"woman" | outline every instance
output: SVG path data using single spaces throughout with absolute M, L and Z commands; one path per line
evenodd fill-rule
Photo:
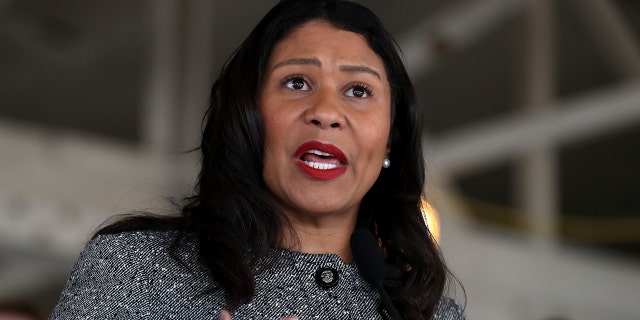
M 423 221 L 419 206 L 425 177 L 421 146 L 421 119 L 411 84 L 392 39 L 372 12 L 352 2 L 321 0 L 283 0 L 269 11 L 229 60 L 214 85 L 201 145 L 202 165 L 194 196 L 188 198 L 179 217 L 132 217 L 102 229 L 85 248 L 51 318 L 91 318 L 268 319 L 296 316 L 302 319 L 364 319 L 387 318 L 398 313 L 405 319 L 463 319 L 459 306 L 442 296 L 448 272 Z M 354 254 L 348 242 L 356 227 L 371 230 L 384 254 L 384 285 L 379 292 L 362 278 L 361 272 L 367 265 L 354 263 Z M 384 305 L 380 301 L 387 293 L 392 303 Z

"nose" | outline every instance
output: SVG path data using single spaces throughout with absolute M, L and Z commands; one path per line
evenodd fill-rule
M 324 129 L 334 128 L 339 129 L 344 128 L 346 122 L 342 104 L 345 102 L 340 99 L 340 97 L 330 90 L 325 90 L 317 92 L 311 106 L 305 111 L 305 123 Z

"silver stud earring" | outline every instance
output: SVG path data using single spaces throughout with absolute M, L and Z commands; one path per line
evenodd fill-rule
M 390 159 L 386 158 L 385 158 L 383 162 L 383 168 L 389 168 L 391 163 Z

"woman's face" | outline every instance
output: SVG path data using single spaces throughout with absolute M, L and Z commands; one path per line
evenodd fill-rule
M 314 20 L 297 28 L 274 47 L 264 74 L 258 101 L 265 129 L 264 163 L 263 176 L 267 186 L 277 199 L 286 214 L 315 217 L 346 214 L 352 217 L 356 216 L 362 198 L 379 176 L 387 150 L 390 128 L 390 88 L 383 62 L 360 34 L 338 29 L 323 21 Z

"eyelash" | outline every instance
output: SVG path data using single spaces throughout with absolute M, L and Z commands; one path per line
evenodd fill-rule
M 351 85 L 350 85 L 348 90 L 352 90 L 357 87 L 360 87 L 366 93 L 367 97 L 369 97 L 373 96 L 373 91 L 371 87 L 363 83 L 356 83 Z
M 297 74 L 292 74 L 294 75 L 290 75 L 284 78 L 281 83 L 284 86 L 288 85 L 287 84 L 293 80 L 297 80 L 297 79 L 301 80 L 306 84 L 304 85 L 310 86 L 309 83 L 309 82 L 303 75 Z
M 287 84 L 293 80 L 302 80 L 305 84 L 305 85 L 310 87 L 309 81 L 307 80 L 305 76 L 298 74 L 294 74 L 287 76 L 281 81 L 281 85 L 286 86 L 287 86 Z M 348 87 L 347 91 L 352 90 L 358 87 L 362 89 L 365 93 L 367 97 L 369 97 L 373 96 L 373 91 L 371 87 L 364 83 L 356 83 L 352 84 Z M 291 89 L 294 90 L 296 89 Z M 356 97 L 359 98 L 361 97 Z

